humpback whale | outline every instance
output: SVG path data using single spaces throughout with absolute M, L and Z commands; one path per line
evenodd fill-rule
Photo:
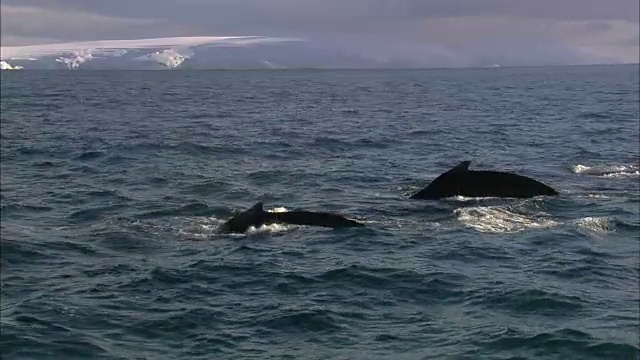
M 558 191 L 536 180 L 520 175 L 506 172 L 492 171 L 481 171 L 469 170 L 470 161 L 464 161 L 435 178 L 428 186 L 409 197 L 415 199 L 433 200 L 455 196 L 476 197 L 524 198 L 542 195 L 557 195 Z
M 224 233 L 244 233 L 251 226 L 257 227 L 270 224 L 279 223 L 337 228 L 352 227 L 361 227 L 366 225 L 346 218 L 341 215 L 321 212 L 299 211 L 275 212 L 270 212 L 264 211 L 262 202 L 258 202 L 251 208 L 233 217 L 220 226 L 220 231 Z

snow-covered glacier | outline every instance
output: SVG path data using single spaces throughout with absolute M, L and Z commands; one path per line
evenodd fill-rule
M 8 46 L 0 48 L 0 58 L 6 68 L 43 69 L 199 69 L 236 69 L 259 68 L 279 69 L 286 68 L 340 68 L 403 67 L 412 65 L 401 61 L 380 60 L 377 56 L 368 56 L 348 51 L 318 45 L 304 39 L 255 36 L 218 37 L 202 36 L 200 37 L 180 37 L 127 40 L 110 40 L 22 46 Z
M 22 69 L 22 67 L 17 65 L 14 66 L 5 61 L 0 61 L 0 70 L 18 70 Z
M 241 48 L 252 47 L 261 45 L 265 46 L 296 41 L 296 39 L 276 38 L 253 36 L 243 36 L 239 37 L 181 37 L 126 40 L 111 40 L 63 43 L 23 46 L 8 46 L 0 48 L 0 60 L 2 60 L 2 69 L 14 69 L 18 68 L 33 69 L 133 69 L 149 69 L 164 68 L 171 69 L 181 67 L 190 59 L 199 54 L 203 56 L 211 55 L 212 47 L 219 51 L 230 48 Z M 198 63 L 207 64 L 206 58 L 201 58 Z M 261 63 L 269 59 L 257 59 L 255 63 Z

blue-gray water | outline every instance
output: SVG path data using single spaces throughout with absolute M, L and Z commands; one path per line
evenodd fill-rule
M 1 117 L 2 357 L 10 359 L 638 359 L 639 254 L 638 115 L 638 66 L 409 71 L 296 71 L 2 72 Z M 440 173 L 468 159 L 472 168 L 514 171 L 545 182 L 562 192 L 558 197 L 525 200 L 485 199 L 408 200 L 407 195 L 423 186 Z M 367 222 L 368 227 L 342 230 L 277 226 L 253 230 L 245 235 L 215 235 L 215 227 L 223 220 L 261 200 L 266 207 L 340 212 Z

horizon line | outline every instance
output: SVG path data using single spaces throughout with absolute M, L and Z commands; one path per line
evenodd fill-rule
M 577 67 L 612 66 L 640 66 L 640 61 L 633 63 L 604 63 L 582 64 L 566 64 L 544 65 L 507 65 L 498 67 L 490 66 L 471 66 L 449 67 L 309 67 L 305 66 L 276 68 L 260 67 L 222 67 L 200 68 L 179 68 L 157 69 L 118 69 L 100 68 L 92 69 L 80 68 L 74 69 L 52 68 L 32 68 L 14 69 L 21 72 L 26 71 L 80 71 L 84 72 L 99 71 L 146 71 L 202 71 L 297 71 L 304 70 L 327 71 L 342 71 L 346 70 L 351 71 L 363 71 L 380 70 L 391 71 L 424 70 L 479 70 L 477 69 L 498 71 L 502 69 L 529 68 Z

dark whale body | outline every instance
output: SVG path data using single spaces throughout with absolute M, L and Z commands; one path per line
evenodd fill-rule
M 364 224 L 346 218 L 340 215 L 320 212 L 300 211 L 276 212 L 270 212 L 264 211 L 262 202 L 258 202 L 251 208 L 235 216 L 226 222 L 220 227 L 220 231 L 224 233 L 245 233 L 250 226 L 257 227 L 277 223 L 335 228 L 354 227 L 362 227 Z
M 463 161 L 462 163 L 435 178 L 429 185 L 412 195 L 410 199 L 424 199 L 435 200 L 454 196 L 477 197 L 522 198 L 529 198 L 544 195 L 552 196 L 559 194 L 556 190 L 538 181 L 525 176 L 506 172 L 492 171 L 477 171 L 469 170 L 470 161 Z

